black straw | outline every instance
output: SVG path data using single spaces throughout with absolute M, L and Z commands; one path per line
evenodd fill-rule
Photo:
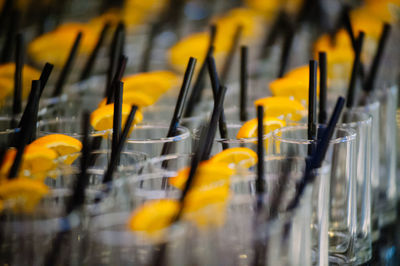
M 258 107 L 257 105 L 257 121 L 258 125 L 257 130 L 257 156 L 258 160 L 257 167 L 256 192 L 257 196 L 257 210 L 261 210 L 263 203 L 263 197 L 265 193 L 265 184 L 264 157 L 264 127 L 263 122 L 264 114 L 264 110 L 263 106 L 259 105 Z
M 211 56 L 207 58 L 208 68 L 209 73 L 211 82 L 213 95 L 214 99 L 214 104 L 216 104 L 219 86 L 220 86 L 214 58 Z M 222 108 L 219 120 L 219 130 L 221 139 L 223 139 L 222 144 L 221 142 L 223 150 L 228 149 L 229 145 L 224 140 L 228 139 L 228 134 L 225 115 L 224 112 L 223 105 Z
M 162 25 L 159 20 L 158 22 L 157 20 L 151 27 L 145 46 L 145 50 L 144 50 L 141 62 L 139 69 L 139 72 L 145 72 L 149 71 L 150 68 L 151 56 L 153 50 L 154 44 L 154 42 L 157 36 L 160 32 L 162 27 Z
M 240 67 L 240 121 L 244 122 L 248 120 L 247 106 L 248 84 L 248 47 L 246 46 L 242 46 L 240 56 L 241 60 Z
M 348 89 L 347 100 L 346 107 L 349 108 L 353 107 L 356 103 L 356 98 L 358 95 L 357 86 L 357 81 L 360 68 L 361 59 L 361 55 L 364 37 L 364 32 L 361 31 L 357 39 L 357 45 L 355 53 L 350 81 Z
M 190 86 L 197 60 L 195 58 L 191 57 L 189 60 L 184 76 L 182 84 L 175 108 L 174 112 L 169 128 L 167 135 L 167 138 L 174 137 L 177 133 L 177 129 L 181 120 L 185 103 Z M 169 142 L 164 144 L 161 155 L 165 155 L 169 153 Z
M 317 109 L 316 105 L 317 101 L 317 67 L 318 69 L 317 62 L 314 60 L 310 60 L 309 65 L 309 90 L 308 123 L 308 140 L 316 140 L 317 136 Z M 309 154 L 313 153 L 312 152 L 312 148 L 309 150 Z M 311 148 L 313 145 L 310 145 Z
M 290 55 L 295 33 L 293 27 L 289 24 L 291 23 L 287 23 L 288 25 L 285 32 L 284 36 L 283 45 L 281 53 L 279 70 L 278 74 L 278 78 L 282 78 L 286 72 L 289 64 Z
M 107 104 L 112 103 L 113 101 L 114 90 L 118 83 L 122 78 L 125 71 L 126 66 L 127 62 L 127 57 L 123 55 L 122 55 L 119 60 L 119 62 L 117 70 L 115 74 L 111 83 L 107 87 L 105 92 L 105 96 L 107 99 Z
M 107 88 L 112 85 L 113 80 L 112 80 L 115 74 L 117 67 L 118 61 L 121 56 L 123 53 L 123 43 L 125 31 L 125 27 L 123 23 L 121 22 L 120 22 L 117 27 L 113 36 L 113 37 L 110 49 L 109 65 L 108 69 L 107 74 L 106 86 Z
M 114 157 L 112 157 L 108 165 L 106 172 L 104 176 L 103 181 L 104 184 L 109 183 L 111 180 L 112 182 L 113 174 L 118 164 L 119 158 L 130 131 L 130 129 L 133 123 L 136 112 L 138 108 L 137 106 L 132 106 L 120 138 L 118 142 L 118 144 L 115 150 Z
M 25 148 L 29 141 L 33 133 L 34 128 L 36 123 L 36 119 L 32 116 L 31 119 L 27 119 L 26 123 L 22 124 L 20 132 L 16 141 L 16 146 L 17 152 L 13 163 L 10 170 L 8 177 L 10 179 L 16 178 L 20 167 L 23 155 Z M 29 97 L 29 101 L 37 104 L 29 104 L 29 110 L 28 114 L 33 115 L 37 109 L 37 105 L 39 96 L 40 88 L 40 81 L 32 81 L 32 88 Z
M 79 32 L 76 37 L 72 47 L 68 56 L 67 60 L 64 65 L 59 77 L 56 83 L 55 88 L 53 92 L 53 97 L 55 97 L 60 96 L 63 92 L 63 88 L 65 84 L 72 69 L 75 60 L 78 53 L 78 48 L 79 48 L 82 37 L 82 32 Z
M 319 52 L 319 63 L 320 77 L 319 75 L 320 80 L 319 85 L 320 83 L 319 102 L 319 113 L 318 120 L 320 124 L 325 124 L 327 119 L 327 56 L 326 52 Z
M 221 73 L 220 79 L 222 84 L 226 84 L 234 58 L 236 50 L 238 49 L 243 29 L 243 25 L 238 25 L 233 36 L 231 46 L 226 57 Z
M 113 124 L 112 145 L 111 158 L 115 157 L 116 150 L 117 148 L 121 133 L 122 114 L 123 94 L 123 83 L 119 81 L 118 85 L 115 90 L 114 96 L 115 100 L 114 103 Z
M 8 29 L 6 34 L 2 52 L 1 57 L 1 62 L 4 63 L 11 61 L 14 41 L 15 39 L 16 32 L 18 31 L 18 25 L 20 21 L 20 13 L 16 10 L 12 10 L 9 19 Z
M 40 78 L 39 77 L 40 82 L 40 86 L 39 99 L 38 99 L 39 101 L 43 92 L 53 68 L 53 65 L 48 63 L 46 63 L 42 71 Z M 34 102 L 31 98 L 31 96 L 29 96 L 28 101 L 21 118 L 19 123 L 18 128 L 19 128 L 24 124 L 25 124 L 27 119 L 30 119 L 31 111 L 31 104 L 35 103 Z
M 92 71 L 99 53 L 100 49 L 102 46 L 104 42 L 107 33 L 110 27 L 110 23 L 105 23 L 100 33 L 99 37 L 95 46 L 86 63 L 84 67 L 79 80 L 82 81 L 90 77 Z
M 387 41 L 389 37 L 391 29 L 391 25 L 385 23 L 383 26 L 382 32 L 380 36 L 378 47 L 374 57 L 370 71 L 368 75 L 365 83 L 364 90 L 368 93 L 370 93 L 375 87 L 375 83 L 379 68 L 381 64 L 383 56 Z
M 41 81 L 41 85 L 40 96 L 41 96 L 48 81 L 51 73 L 54 67 L 54 65 L 47 62 L 46 63 L 41 73 L 39 80 Z
M 211 55 L 212 55 L 214 48 L 214 43 L 217 32 L 217 28 L 216 25 L 211 25 L 210 30 L 210 41 L 209 46 L 207 50 L 207 54 L 206 55 L 199 71 L 188 99 L 188 101 L 184 115 L 184 117 L 190 117 L 192 114 L 196 105 L 201 99 L 202 89 L 203 91 L 204 85 L 204 80 L 206 72 L 207 62 L 207 58 Z
M 21 113 L 22 107 L 22 74 L 24 62 L 24 43 L 23 36 L 20 32 L 16 37 L 15 63 L 14 84 L 13 106 L 13 116 L 15 116 Z

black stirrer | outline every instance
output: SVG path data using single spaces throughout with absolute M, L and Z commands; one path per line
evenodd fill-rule
M 319 79 L 320 90 L 319 95 L 319 109 L 318 122 L 321 124 L 325 124 L 327 119 L 327 56 L 326 52 L 319 52 L 319 68 L 320 72 Z
M 53 68 L 53 65 L 48 63 L 46 63 L 42 71 L 40 78 L 39 77 L 40 82 L 40 86 L 39 99 L 39 101 L 46 85 Z M 29 99 L 28 97 L 28 101 L 21 118 L 19 123 L 18 128 L 19 128 L 24 124 L 31 114 L 28 112 L 30 112 L 30 108 L 29 106 L 34 102 Z
M 376 78 L 378 74 L 378 70 L 381 64 L 383 58 L 383 54 L 390 34 L 391 29 L 391 25 L 385 23 L 383 26 L 382 32 L 379 39 L 379 44 L 372 63 L 371 68 L 366 78 L 365 85 L 363 86 L 365 93 L 369 93 L 375 88 L 375 84 Z
M 258 156 L 257 169 L 256 188 L 257 202 L 257 206 L 256 204 L 257 211 L 261 211 L 263 204 L 263 199 L 265 192 L 265 182 L 264 159 L 264 127 L 263 123 L 264 113 L 264 107 L 260 105 L 257 108 L 257 125 L 258 123 L 257 130 L 257 158 Z
M 116 151 L 120 137 L 121 133 L 122 114 L 123 94 L 123 84 L 122 82 L 118 82 L 118 84 L 115 89 L 114 93 L 114 97 L 115 101 L 114 102 L 113 123 L 112 145 L 111 154 L 111 158 L 115 157 L 116 155 Z
M 130 129 L 133 123 L 136 112 L 139 108 L 136 106 L 132 106 L 120 138 L 117 145 L 115 150 L 114 157 L 112 157 L 109 163 L 105 174 L 103 178 L 103 184 L 109 183 L 112 179 L 113 174 L 118 164 L 119 159 L 124 145 L 129 134 Z
M 180 207 L 177 213 L 171 221 L 171 224 L 175 223 L 179 221 L 182 215 L 185 205 L 185 200 L 186 196 L 190 190 L 196 175 L 197 170 L 199 166 L 200 162 L 206 160 L 208 157 L 208 150 L 212 145 L 215 136 L 217 123 L 219 118 L 220 112 L 222 108 L 224 97 L 226 91 L 226 87 L 221 87 L 218 92 L 217 100 L 214 106 L 213 113 L 209 122 L 206 129 L 202 131 L 200 138 L 199 143 L 193 156 L 191 162 L 191 164 L 187 180 L 181 194 L 179 199 Z M 155 250 L 154 259 L 152 265 L 156 266 L 160 266 L 164 265 L 165 256 L 167 244 L 165 241 L 164 243 L 160 244 L 159 248 Z
M 23 36 L 20 32 L 16 36 L 16 40 L 15 61 L 14 86 L 13 105 L 13 112 L 12 112 L 14 117 L 20 113 L 21 113 L 22 107 L 22 73 L 24 62 L 24 43 Z
M 139 68 L 139 72 L 145 72 L 149 71 L 150 67 L 151 58 L 151 54 L 153 50 L 154 44 L 154 42 L 157 36 L 160 32 L 162 27 L 162 24 L 159 20 L 152 25 L 146 41 L 145 48 L 141 59 L 141 63 Z
M 127 62 L 127 57 L 123 55 L 120 56 L 119 61 L 117 69 L 112 81 L 107 87 L 105 91 L 105 95 L 104 95 L 107 99 L 107 104 L 111 103 L 115 100 L 113 99 L 114 91 L 115 87 L 122 78 L 125 71 L 126 66 Z
M 70 237 L 69 234 L 70 228 L 69 224 L 70 222 L 68 216 L 74 211 L 80 208 L 84 204 L 85 200 L 85 190 L 89 182 L 89 176 L 87 172 L 88 165 L 89 161 L 89 157 L 91 152 L 91 147 L 89 134 L 90 118 L 90 113 L 86 110 L 83 115 L 82 123 L 83 135 L 83 143 L 81 159 L 80 171 L 79 175 L 76 179 L 74 185 L 72 197 L 67 201 L 65 209 L 65 213 L 67 218 L 64 219 L 65 224 L 68 225 L 65 229 L 61 231 L 53 238 L 51 247 L 45 257 L 45 260 L 43 265 L 48 266 L 58 265 L 57 258 L 60 252 L 62 242 L 66 240 Z
M 220 80 L 221 80 L 221 84 L 226 84 L 233 62 L 236 50 L 238 49 L 243 29 L 243 25 L 238 25 L 232 38 L 232 42 L 229 50 L 224 63 L 223 67 L 221 71 Z
M 214 99 L 214 103 L 216 103 L 219 86 L 219 80 L 214 58 L 211 56 L 207 58 L 207 60 L 208 70 L 211 82 L 213 95 Z M 222 140 L 228 139 L 228 133 L 227 129 L 226 120 L 223 107 L 222 108 L 221 113 L 219 119 L 219 129 L 220 135 Z M 228 143 L 224 141 L 221 142 L 223 150 L 228 149 L 229 147 Z
M 21 125 L 21 129 L 19 135 L 14 137 L 16 137 L 15 141 L 17 152 L 13 163 L 10 169 L 8 176 L 9 180 L 17 177 L 18 171 L 21 164 L 22 159 L 25 148 L 27 144 L 33 133 L 34 128 L 36 123 L 36 121 L 33 116 L 32 119 L 27 119 L 25 123 Z M 29 96 L 29 100 L 33 102 L 33 103 L 38 102 L 39 95 L 40 89 L 40 81 L 32 81 L 32 88 Z M 33 114 L 36 108 L 35 104 L 31 104 L 29 107 L 29 114 Z
M 2 9 L 0 15 L 0 36 L 1 36 L 3 32 L 4 26 L 6 24 L 6 20 L 9 15 L 10 14 L 13 7 L 13 0 L 5 0 L 7 1 L 3 1 L 3 4 Z
M 240 109 L 240 121 L 244 122 L 248 120 L 247 106 L 248 84 L 248 47 L 246 46 L 242 46 L 240 52 L 241 50 L 240 57 Z
M 308 114 L 308 125 L 307 136 L 308 140 L 312 140 L 313 141 L 317 139 L 317 109 L 316 105 L 317 101 L 317 61 L 313 60 L 310 60 L 309 65 L 309 91 Z M 313 148 L 314 144 L 309 146 L 308 154 L 311 155 Z
M 279 36 L 286 26 L 288 22 L 288 17 L 285 10 L 281 8 L 278 14 L 270 27 L 266 27 L 269 31 L 265 34 L 265 38 L 261 47 L 260 56 L 261 59 L 266 59 L 269 53 L 269 49 L 276 41 Z
M 103 44 L 108 31 L 110 27 L 110 23 L 106 22 L 108 23 L 105 23 L 101 31 L 98 39 L 95 46 L 87 60 L 80 77 L 79 80 L 82 81 L 86 79 L 90 76 L 94 66 L 100 50 Z
M 211 152 L 212 147 L 214 143 L 214 139 L 216 134 L 216 127 L 223 109 L 223 104 L 225 96 L 227 89 L 225 86 L 220 86 L 217 95 L 216 99 L 214 102 L 214 106 L 210 122 L 210 127 L 212 127 L 210 130 L 210 136 L 206 139 L 211 140 L 207 143 L 207 147 L 203 155 L 202 160 L 208 160 Z
M 177 129 L 183 114 L 183 110 L 187 96 L 190 86 L 197 60 L 197 59 L 191 57 L 189 60 L 184 76 L 182 84 L 175 108 L 173 116 L 171 120 L 167 135 L 167 138 L 174 137 L 177 133 Z M 171 142 L 165 142 L 162 148 L 161 156 L 166 155 L 170 153 Z M 165 188 L 167 183 L 167 177 L 163 177 L 162 182 L 162 188 Z M 162 168 L 167 168 L 167 161 L 163 161 Z
M 320 141 L 317 145 L 315 153 L 310 157 L 306 161 L 306 169 L 303 178 L 297 185 L 296 193 L 294 197 L 287 207 L 287 210 L 293 210 L 297 205 L 306 185 L 314 180 L 313 170 L 321 167 L 327 151 L 335 129 L 337 123 L 339 119 L 345 103 L 345 99 L 342 97 L 338 97 L 334 110 L 329 121 L 328 125 L 324 131 Z
M 354 32 L 351 21 L 350 14 L 350 8 L 348 7 L 344 7 L 344 10 L 342 18 L 343 22 L 343 25 L 351 40 L 351 42 L 353 49 L 356 54 L 357 51 L 357 39 Z M 365 73 L 363 64 L 362 64 L 360 60 L 359 70 L 358 75 L 360 75 L 362 80 L 364 79 Z
M 53 92 L 53 97 L 56 97 L 61 95 L 63 91 L 63 88 L 65 84 L 72 69 L 75 60 L 78 53 L 78 48 L 79 48 L 82 37 L 82 32 L 79 32 L 76 37 L 74 42 L 67 59 L 62 69 L 59 77 L 56 83 L 55 88 Z
M 197 59 L 191 57 L 188 62 L 180 91 L 175 107 L 174 113 L 172 118 L 170 124 L 167 135 L 167 138 L 174 137 L 177 133 L 177 129 L 181 120 L 185 103 L 190 86 L 197 60 Z M 169 147 L 170 147 L 169 143 L 164 143 L 162 150 L 161 155 L 165 155 L 169 153 Z
M 279 67 L 278 78 L 282 78 L 286 72 L 289 64 L 289 62 L 291 50 L 293 43 L 295 32 L 291 24 L 287 22 L 287 26 L 285 29 L 282 51 L 281 52 L 280 63 Z
M 349 108 L 353 107 L 356 103 L 356 97 L 358 96 L 357 85 L 358 73 L 359 75 L 361 60 L 361 55 L 364 37 L 364 32 L 360 31 L 359 35 L 357 39 L 357 44 L 353 63 L 351 76 L 350 79 L 348 90 L 347 97 L 346 107 Z
M 202 64 L 199 71 L 195 81 L 193 87 L 189 96 L 187 106 L 186 104 L 186 109 L 184 113 L 184 117 L 190 117 L 192 114 L 196 105 L 201 99 L 202 89 L 203 91 L 204 85 L 204 80 L 206 72 L 207 62 L 207 60 L 208 56 L 212 55 L 213 51 L 213 47 L 215 39 L 217 33 L 217 29 L 216 25 L 211 25 L 210 30 L 210 40 L 206 55 Z
M 41 85 L 40 96 L 41 96 L 48 81 L 51 73 L 54 67 L 54 65 L 47 62 L 46 63 L 42 70 L 39 80 L 41 81 Z
M 123 41 L 125 32 L 125 27 L 123 22 L 120 22 L 117 26 L 116 30 L 115 30 L 111 44 L 109 58 L 109 64 L 107 74 L 106 87 L 108 87 L 112 85 L 113 79 L 114 76 L 117 68 L 118 61 L 120 57 L 123 53 L 122 49 L 123 45 Z
M 19 11 L 15 10 L 12 10 L 12 11 L 9 18 L 9 22 L 6 35 L 5 38 L 1 56 L 1 62 L 4 63 L 11 61 L 12 55 L 12 53 L 14 46 L 15 35 L 18 29 L 18 24 L 20 20 L 20 15 Z

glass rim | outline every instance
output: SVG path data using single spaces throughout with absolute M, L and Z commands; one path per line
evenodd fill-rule
M 66 122 L 77 124 L 76 120 L 80 117 L 76 116 L 71 116 L 73 117 L 58 117 L 50 119 L 45 119 L 37 122 L 37 132 L 41 134 L 47 135 L 54 134 L 62 134 L 67 135 L 73 137 L 83 137 L 83 133 L 58 132 L 46 130 L 42 130 L 41 127 L 51 124 L 55 124 L 59 123 Z M 100 131 L 92 130 L 89 133 L 91 137 L 102 137 L 112 132 L 112 128 L 107 130 Z
M 254 137 L 250 138 L 234 138 L 236 139 L 230 138 L 216 138 L 215 137 L 214 142 L 222 143 L 235 144 L 252 143 L 256 143 L 258 140 L 258 138 L 257 137 Z M 193 137 L 197 140 L 199 140 L 200 137 L 199 134 L 201 132 L 201 128 L 197 128 L 193 130 Z M 243 125 L 236 123 L 230 123 L 232 124 L 227 124 L 227 128 L 239 128 Z M 269 133 L 263 135 L 263 139 L 264 141 L 270 138 L 271 137 L 273 132 L 269 132 Z
M 136 143 L 140 144 L 149 143 L 171 143 L 176 142 L 190 138 L 190 133 L 189 129 L 183 126 L 179 125 L 177 128 L 178 134 L 172 137 L 151 138 L 147 139 L 134 139 L 129 136 L 128 137 L 126 141 L 126 144 L 132 144 Z M 165 124 L 157 123 L 139 123 L 141 124 L 136 124 L 133 131 L 140 129 L 151 129 L 149 128 L 158 129 L 164 129 L 169 130 L 169 125 Z M 112 134 L 108 137 L 112 139 Z M 112 133 L 112 129 L 111 132 Z
M 343 116 L 348 113 L 353 115 L 354 114 L 364 117 L 364 119 L 357 121 L 342 123 L 339 124 L 339 127 L 345 127 L 343 128 L 351 127 L 355 127 L 359 125 L 373 124 L 372 123 L 372 115 L 364 111 L 357 110 L 353 110 L 349 109 L 350 110 L 347 110 L 343 113 L 342 118 L 343 120 Z M 340 120 L 339 122 L 341 122 Z
M 307 130 L 308 127 L 307 124 L 299 124 L 299 125 L 283 127 L 272 132 L 272 136 L 273 140 L 287 143 L 300 144 L 312 144 L 318 142 L 315 140 L 302 139 L 290 138 L 285 138 L 281 136 L 278 135 L 278 133 L 286 132 L 290 131 L 299 130 Z M 355 140 L 357 135 L 355 131 L 349 128 L 344 128 L 340 126 L 335 127 L 335 131 L 340 130 L 348 133 L 347 134 L 347 135 L 342 137 L 338 137 L 330 140 L 330 144 L 335 144 L 347 142 Z

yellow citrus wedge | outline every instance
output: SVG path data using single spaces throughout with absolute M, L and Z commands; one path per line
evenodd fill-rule
M 78 157 L 77 153 L 81 151 L 82 147 L 82 143 L 78 140 L 70 136 L 61 134 L 50 134 L 37 139 L 31 143 L 33 145 L 37 145 L 45 147 L 51 149 L 57 153 L 58 157 L 64 157 L 64 163 L 68 164 L 72 164 L 74 160 Z
M 217 183 L 220 185 L 228 185 L 230 176 L 234 174 L 234 172 L 226 163 L 221 163 L 213 162 L 209 160 L 209 161 L 202 162 L 197 170 L 196 177 L 192 186 L 194 188 L 212 184 Z M 183 189 L 189 175 L 190 167 L 186 167 L 177 172 L 176 176 L 169 179 L 169 183 L 176 188 Z
M 152 71 L 150 72 L 140 73 L 128 76 L 123 78 L 124 86 L 124 91 L 143 91 L 149 95 L 153 95 L 158 98 L 162 94 L 178 85 L 179 80 L 177 75 L 170 71 Z
M 41 179 L 45 177 L 47 172 L 52 169 L 56 168 L 56 161 L 57 155 L 55 151 L 46 147 L 32 144 L 26 146 L 23 156 L 20 171 L 22 174 L 25 170 L 30 172 L 26 173 L 35 178 Z M 7 176 L 10 170 L 15 158 L 16 154 L 16 148 L 11 148 L 6 152 L 1 168 L 0 173 L 3 177 Z
M 213 156 L 210 160 L 211 162 L 222 163 L 226 163 L 232 168 L 242 162 L 245 162 L 245 166 L 244 164 L 243 167 L 249 168 L 257 163 L 257 156 L 256 152 L 248 148 L 244 147 L 237 147 L 233 148 L 230 148 L 223 151 Z
M 133 231 L 145 233 L 152 235 L 156 234 L 161 230 L 169 226 L 172 221 L 173 217 L 177 214 L 180 205 L 178 201 L 169 199 L 161 199 L 147 202 L 135 210 L 129 220 L 128 224 L 128 228 Z
M 257 106 L 262 105 L 264 108 L 265 114 L 270 117 L 282 117 L 288 118 L 293 121 L 297 121 L 301 120 L 304 115 L 305 115 L 306 109 L 299 101 L 286 97 L 274 96 L 272 97 L 268 97 L 259 99 L 254 102 L 254 105 Z
M 28 52 L 34 61 L 39 62 L 52 62 L 55 66 L 60 67 L 65 63 L 71 48 L 76 37 L 79 32 L 83 32 L 81 43 L 79 47 L 79 55 L 89 54 L 92 50 L 97 41 L 97 33 L 89 25 L 78 23 L 67 23 L 60 26 L 53 31 L 45 33 L 32 41 L 28 47 Z
M 308 101 L 309 87 L 309 65 L 305 66 L 302 66 L 294 69 L 287 73 L 284 77 L 277 79 L 273 81 L 269 84 L 271 92 L 274 96 L 287 97 L 292 97 L 299 101 Z M 317 96 L 319 93 L 319 86 L 317 86 Z
M 190 190 L 185 199 L 184 207 L 183 211 L 185 219 L 190 221 L 197 225 L 198 227 L 203 228 L 211 226 L 221 226 L 224 224 L 226 216 L 226 210 L 227 200 L 230 194 L 229 191 L 229 186 L 216 186 L 211 188 L 207 187 L 197 188 Z
M 2 198 L 4 205 L 9 206 L 16 212 L 32 212 L 42 198 L 44 196 L 50 192 L 48 188 L 43 182 L 23 177 L 19 177 L 14 179 L 5 181 L 0 187 L 0 198 Z
M 93 128 L 97 131 L 101 131 L 108 130 L 112 129 L 113 125 L 113 120 L 114 104 L 110 104 L 100 107 L 92 112 L 90 118 L 90 122 Z M 131 106 L 123 103 L 122 108 L 122 127 L 123 127 L 130 112 L 131 108 Z M 134 124 L 139 123 L 143 118 L 141 112 L 137 109 L 135 116 L 133 125 Z
M 347 32 L 343 29 L 338 31 L 339 32 L 335 35 L 335 39 L 333 42 L 329 34 L 322 35 L 314 44 L 314 56 L 317 57 L 319 52 L 324 51 L 327 53 L 327 61 L 328 65 L 336 64 L 341 63 L 349 63 L 353 61 L 354 55 L 354 51 L 352 47 L 351 40 Z
M 252 119 L 243 124 L 244 125 L 240 128 L 236 137 L 239 139 L 242 138 L 253 138 L 257 137 L 258 120 L 256 119 Z M 267 134 L 273 131 L 282 127 L 286 126 L 286 122 L 280 119 L 273 117 L 264 117 L 263 122 L 264 130 L 264 134 Z
M 130 106 L 135 105 L 139 107 L 140 108 L 149 106 L 155 103 L 158 99 L 158 97 L 154 99 L 154 95 L 150 95 L 141 91 L 124 91 L 123 96 L 123 103 L 126 104 Z M 107 98 L 105 98 L 99 103 L 99 107 L 105 106 L 107 101 Z

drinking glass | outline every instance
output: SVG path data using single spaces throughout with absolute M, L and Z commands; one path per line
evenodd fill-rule
M 178 126 L 176 135 L 172 137 L 166 137 L 169 129 L 169 125 L 163 124 L 146 124 L 141 124 L 135 125 L 135 128 L 127 139 L 124 150 L 129 151 L 143 152 L 150 158 L 160 156 L 164 146 L 166 145 L 168 153 L 179 153 L 186 154 L 191 152 L 191 140 L 190 133 L 188 129 L 182 126 Z M 108 139 L 111 140 L 111 137 Z
M 357 263 L 360 264 L 364 263 L 370 260 L 372 256 L 371 225 L 371 159 L 372 155 L 371 151 L 372 141 L 372 118 L 369 114 L 361 112 L 355 112 L 351 110 L 345 110 L 341 118 L 340 127 L 354 130 L 357 134 L 356 143 L 356 172 L 357 186 L 356 190 L 357 204 L 357 230 L 356 251 Z
M 331 166 L 331 170 L 329 178 L 329 205 L 328 209 L 329 215 L 329 227 L 326 233 L 329 237 L 329 261 L 332 263 L 354 263 L 356 260 L 355 248 L 357 228 L 357 224 L 356 171 L 356 132 L 350 129 L 336 128 L 327 153 L 325 159 Z M 298 156 L 307 156 L 317 143 L 316 141 L 308 140 L 307 128 L 306 124 L 301 126 L 291 126 L 279 129 L 273 132 L 272 141 L 272 153 L 279 155 L 286 155 L 293 153 Z M 320 132 L 325 128 L 319 125 L 318 132 Z
M 380 182 L 379 152 L 380 146 L 380 141 L 372 141 L 371 144 L 371 191 L 372 195 L 371 202 L 371 236 L 373 242 L 379 239 L 380 234 L 379 230 L 380 226 L 379 225 L 378 190 Z M 362 112 L 366 113 L 370 115 L 372 119 L 371 127 L 372 127 L 371 135 L 373 140 L 380 140 L 380 103 L 375 100 L 371 102 L 360 106 L 354 107 L 349 110 L 352 112 Z
M 58 241 L 62 241 L 57 256 L 57 261 L 62 264 L 79 264 L 80 253 L 84 252 L 80 249 L 80 243 L 77 236 L 85 229 L 80 224 L 82 220 L 79 212 L 75 212 L 66 217 L 64 213 L 66 203 L 71 195 L 71 191 L 66 189 L 52 189 L 49 194 L 44 197 L 35 209 L 33 213 L 15 213 L 8 211 L 3 211 L 1 215 L 1 226 L 0 233 L 2 241 L 0 246 L 1 252 L 0 260 L 2 264 L 17 265 L 43 265 L 46 254 L 52 250 L 55 236 L 62 236 Z M 63 234 L 66 229 L 69 229 L 69 233 Z
M 396 121 L 396 115 L 398 95 L 398 87 L 396 86 L 389 87 L 377 88 L 377 98 L 380 103 L 380 113 L 379 128 L 380 132 L 379 145 L 379 170 L 378 201 L 376 210 L 379 210 L 379 225 L 381 228 L 393 223 L 396 219 L 397 214 L 396 205 L 397 201 L 396 172 Z

